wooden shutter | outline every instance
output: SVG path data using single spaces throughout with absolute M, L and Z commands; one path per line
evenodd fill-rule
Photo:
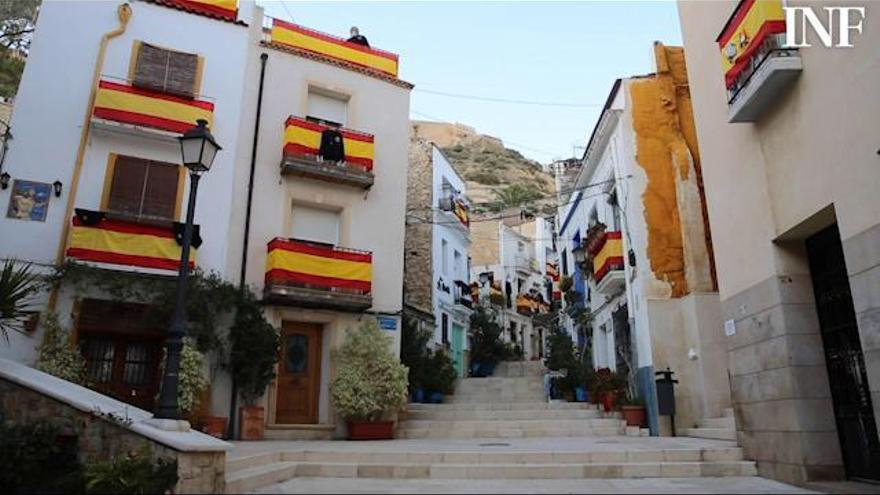
M 145 43 L 139 43 L 138 48 L 137 60 L 132 81 L 134 85 L 158 91 L 191 98 L 195 96 L 199 69 L 199 59 L 198 55 L 168 50 Z
M 174 219 L 177 194 L 179 171 L 178 166 L 159 162 L 150 162 L 148 170 L 142 205 L 142 215 L 156 218 L 169 219 Z
M 179 169 L 177 165 L 125 156 L 118 156 L 114 168 L 114 174 L 107 207 L 110 212 L 135 217 L 174 220 L 179 182 Z
M 107 208 L 110 212 L 136 216 L 140 215 L 141 203 L 148 164 L 148 160 L 125 156 L 118 156 L 115 163 L 114 172 Z

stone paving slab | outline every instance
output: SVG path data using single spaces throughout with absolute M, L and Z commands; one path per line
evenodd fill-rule
M 725 478 L 658 478 L 597 480 L 593 479 L 559 480 L 402 480 L 331 478 L 299 478 L 263 488 L 252 493 L 289 493 L 296 494 L 315 493 L 416 493 L 420 494 L 495 493 L 566 493 L 577 494 L 600 493 L 667 493 L 671 494 L 686 493 L 764 493 L 777 494 L 790 493 L 795 494 L 818 493 L 759 477 L 729 477 Z

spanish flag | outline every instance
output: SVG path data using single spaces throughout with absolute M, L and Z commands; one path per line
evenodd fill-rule
M 197 120 L 204 119 L 211 125 L 213 121 L 214 104 L 207 101 L 191 100 L 108 81 L 100 81 L 93 111 L 94 117 L 124 123 L 144 126 L 177 133 L 182 133 L 194 127 Z
M 102 213 L 83 210 L 77 210 L 77 215 L 73 217 L 71 236 L 67 253 L 68 257 L 85 261 L 170 270 L 179 270 L 182 249 L 176 239 L 175 229 L 171 226 L 163 227 L 105 218 Z M 192 249 L 190 253 L 190 267 L 195 266 L 196 250 Z
M 217 16 L 230 20 L 237 20 L 238 0 L 165 0 L 166 2 L 177 5 L 184 8 L 195 12 Z
M 621 232 L 605 232 L 601 247 L 597 251 L 593 260 L 593 267 L 594 279 L 598 282 L 611 270 L 623 268 L 623 250 Z
M 269 243 L 266 270 L 266 284 L 293 284 L 329 290 L 338 288 L 352 290 L 368 295 L 371 291 L 372 269 L 372 253 L 346 250 L 301 241 L 284 239 L 275 239 Z
M 461 222 L 465 226 L 469 227 L 469 211 L 467 205 L 461 201 L 455 201 L 453 207 L 453 211 L 456 216 Z
M 785 14 L 783 9 L 782 0 L 742 0 L 717 40 L 721 54 L 723 70 L 727 87 L 731 87 L 740 73 L 747 68 L 751 58 L 769 36 L 786 32 Z
M 289 46 L 354 64 L 359 66 L 378 71 L 397 77 L 398 73 L 398 55 L 373 48 L 349 42 L 341 38 L 332 36 L 291 23 L 274 18 L 271 33 L 272 42 Z
M 305 155 L 314 156 L 319 153 L 322 133 L 331 127 L 297 117 L 290 116 L 287 120 L 285 130 L 284 155 Z M 345 129 L 338 129 L 343 137 L 346 162 L 359 166 L 368 171 L 372 171 L 374 155 L 374 135 Z

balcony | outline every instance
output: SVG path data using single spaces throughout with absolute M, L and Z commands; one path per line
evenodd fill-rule
M 786 30 L 785 15 L 780 0 L 756 2 L 740 2 L 717 39 L 721 53 L 728 98 L 728 122 L 756 122 L 765 110 L 772 106 L 786 88 L 802 71 L 801 59 L 797 48 L 785 48 L 784 43 Z
M 542 314 L 549 312 L 550 306 L 539 295 L 527 294 L 519 294 L 516 299 L 516 308 L 518 313 L 527 316 Z
M 469 206 L 468 201 L 463 194 L 456 191 L 452 191 L 444 190 L 444 196 L 439 200 L 438 205 L 441 211 L 447 212 L 456 218 L 465 230 L 469 230 L 470 221 L 469 216 Z
M 66 253 L 67 258 L 88 262 L 163 270 L 178 271 L 182 254 L 183 224 L 176 222 L 153 222 L 135 221 L 106 212 L 77 209 L 72 221 L 70 239 Z M 193 249 L 190 254 L 190 266 L 194 268 L 196 259 L 196 249 L 202 242 L 195 225 L 193 241 Z
M 348 42 L 347 40 L 278 19 L 270 19 L 271 24 L 264 29 L 268 34 L 266 41 L 270 44 L 277 45 L 312 54 L 324 59 L 354 66 L 361 69 L 395 79 L 398 77 L 399 57 L 395 54 L 374 48 Z
M 342 136 L 345 158 L 342 162 L 326 161 L 320 157 L 322 134 L 332 127 L 292 116 L 286 120 L 283 154 L 281 165 L 281 174 L 304 177 L 366 189 L 372 186 L 374 182 L 373 166 L 374 154 L 374 135 L 342 128 L 337 129 Z
M 182 98 L 136 87 L 126 83 L 100 80 L 92 115 L 92 121 L 95 126 L 124 132 L 153 134 L 170 140 L 194 126 L 197 120 L 204 119 L 211 125 L 213 124 L 214 103 L 204 100 Z
M 461 280 L 456 280 L 454 283 L 455 287 L 454 291 L 455 303 L 470 309 L 473 307 L 472 287 L 466 282 Z
M 274 304 L 306 308 L 330 309 L 349 312 L 362 312 L 372 306 L 372 253 L 293 239 L 276 238 L 268 243 L 264 293 L 265 301 Z
M 624 259 L 621 232 L 604 232 L 591 249 L 592 257 L 593 277 L 597 291 L 604 294 L 612 294 L 625 285 Z

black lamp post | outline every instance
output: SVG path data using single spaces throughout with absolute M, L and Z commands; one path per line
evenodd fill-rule
M 175 420 L 180 419 L 178 396 L 180 360 L 185 333 L 187 284 L 189 273 L 189 255 L 191 246 L 197 190 L 201 174 L 210 170 L 216 154 L 221 148 L 216 142 L 208 129 L 206 120 L 199 119 L 196 126 L 179 137 L 183 163 L 190 171 L 190 191 L 188 201 L 187 214 L 183 237 L 182 253 L 177 283 L 174 315 L 168 333 L 166 362 L 156 418 Z

